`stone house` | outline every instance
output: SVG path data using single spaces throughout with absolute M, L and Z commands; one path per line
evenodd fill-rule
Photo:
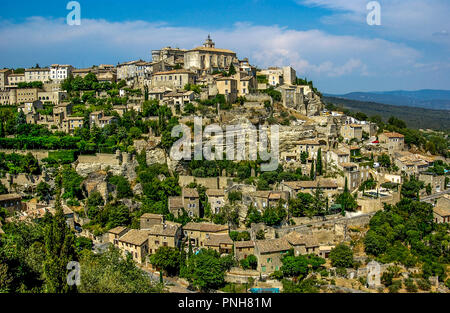
M 425 186 L 430 185 L 432 189 L 431 193 L 433 194 L 442 192 L 445 188 L 445 175 L 438 175 L 434 173 L 430 172 L 421 172 L 419 176 L 419 180 L 424 182 Z
M 182 231 L 181 224 L 172 222 L 165 222 L 162 224 L 154 225 L 149 228 L 148 246 L 149 250 L 149 254 L 153 254 L 161 247 L 166 247 L 179 248 L 182 236 Z
M 389 151 L 389 153 L 394 153 L 392 152 L 404 150 L 405 144 L 404 139 L 404 135 L 394 132 L 386 132 L 379 135 L 379 139 L 380 145 Z
M 154 73 L 152 77 L 151 84 L 151 88 L 160 87 L 164 87 L 178 89 L 183 89 L 186 84 L 195 84 L 196 80 L 196 74 L 190 71 L 183 69 L 177 69 L 179 70 L 174 70 Z
M 258 260 L 258 265 L 257 270 L 264 274 L 268 275 L 276 271 L 280 270 L 282 265 L 282 261 L 283 256 L 289 252 L 292 248 L 288 241 L 282 237 L 277 239 L 259 240 L 255 242 L 255 255 Z
M 440 198 L 439 198 L 434 208 L 433 209 L 433 215 L 435 223 L 450 223 L 450 198 L 444 197 Z
M 342 149 L 337 149 L 339 150 L 330 150 L 326 152 L 326 161 L 328 165 L 333 164 L 337 165 L 339 164 L 346 163 L 350 162 L 350 154 L 349 152 Z
M 332 196 L 338 192 L 338 184 L 334 180 L 328 179 L 319 179 L 314 181 L 301 181 L 287 182 L 283 182 L 279 185 L 280 190 L 289 192 L 291 198 L 295 198 L 300 192 L 313 194 L 317 188 L 321 188 L 327 196 Z
M 205 241 L 204 246 L 209 249 L 211 249 L 217 251 L 220 255 L 223 254 L 231 254 L 233 250 L 233 242 L 228 234 L 221 234 L 217 235 L 211 234 Z
M 162 225 L 164 222 L 164 216 L 159 214 L 144 213 L 140 218 L 140 229 L 150 229 L 152 226 L 157 225 Z
M 12 214 L 17 211 L 21 211 L 23 208 L 22 202 L 22 198 L 20 195 L 16 194 L 3 194 L 5 195 L 0 195 L 0 207 L 4 208 L 11 214 Z
M 213 235 L 226 235 L 229 231 L 229 227 L 225 225 L 218 225 L 210 223 L 196 223 L 190 222 L 183 227 L 183 233 L 187 240 L 191 242 L 192 246 L 197 247 L 205 247 L 205 242 Z
M 118 239 L 118 248 L 123 252 L 124 256 L 130 254 L 135 262 L 142 264 L 149 251 L 149 246 L 148 248 L 150 231 L 148 230 L 140 230 L 132 229 Z
M 218 93 L 224 95 L 227 102 L 230 103 L 234 103 L 236 100 L 238 96 L 238 87 L 237 80 L 229 77 L 225 77 L 217 79 L 216 83 L 217 85 Z
M 225 203 L 225 193 L 223 189 L 208 189 L 207 191 L 206 189 L 206 194 L 211 210 L 214 214 L 216 214 L 220 213 L 221 208 L 224 207 Z
M 266 209 L 270 207 L 277 207 L 281 200 L 285 202 L 284 207 L 287 208 L 287 203 L 286 203 L 289 199 L 289 193 L 286 191 L 257 191 L 253 192 L 247 193 L 243 195 L 243 203 L 248 206 L 252 205 L 260 211 L 262 212 Z
M 122 226 L 118 226 L 118 227 L 112 229 L 108 231 L 108 241 L 116 247 L 118 247 L 119 243 L 119 239 L 129 231 L 130 229 L 127 228 Z
M 362 125 L 358 124 L 346 124 L 341 127 L 341 135 L 345 140 L 349 140 L 356 139 L 359 141 L 363 140 L 362 139 Z
M 255 246 L 255 242 L 251 240 L 249 241 L 238 241 L 234 243 L 234 254 L 237 261 L 240 261 L 241 259 L 245 259 L 250 255 L 254 255 Z
M 320 249 L 319 251 L 320 246 L 316 238 L 312 235 L 302 235 L 295 231 L 291 232 L 284 237 L 292 247 L 294 250 L 294 256 L 302 255 L 313 254 L 319 255 Z
M 66 117 L 62 122 L 62 130 L 67 133 L 72 133 L 76 130 L 75 129 L 83 127 L 84 123 L 84 118 L 82 117 Z
M 326 143 L 324 140 L 310 139 L 306 139 L 308 140 L 303 140 L 299 142 L 298 150 L 299 160 L 302 152 L 303 154 L 304 152 L 308 153 L 308 159 L 312 160 L 317 158 L 317 155 L 320 148 L 322 148 L 322 151 L 326 147 Z M 323 151 L 322 156 L 323 158 L 325 153 L 325 152 Z
M 169 212 L 173 214 L 176 217 L 182 215 L 184 209 L 190 217 L 200 217 L 200 209 L 199 196 L 197 190 L 192 188 L 182 188 L 182 193 L 181 197 L 169 197 L 168 205 Z

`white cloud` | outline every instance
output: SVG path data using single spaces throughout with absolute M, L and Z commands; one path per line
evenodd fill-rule
M 450 46 L 450 40 L 442 41 L 442 38 L 438 39 L 433 36 L 436 32 L 446 32 L 450 31 L 450 6 L 448 0 L 378 0 L 381 6 L 381 20 L 382 26 L 377 29 L 372 26 L 370 30 L 372 31 L 376 29 L 377 34 L 385 38 L 395 38 L 399 40 L 416 41 L 428 41 L 443 44 L 449 48 Z M 368 12 L 366 5 L 372 0 L 298 0 L 297 3 L 308 6 L 317 6 L 329 9 L 335 12 L 323 18 L 323 22 L 330 24 L 344 24 L 348 27 L 348 22 L 354 23 L 354 25 L 360 31 L 365 31 L 365 27 L 369 27 L 366 23 L 366 19 Z

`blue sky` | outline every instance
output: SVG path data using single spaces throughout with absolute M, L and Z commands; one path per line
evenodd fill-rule
M 28 67 L 38 63 L 43 66 L 55 63 L 68 63 L 78 67 L 86 67 L 102 63 L 112 64 L 141 58 L 150 61 L 150 51 L 167 45 L 190 49 L 201 44 L 209 32 L 218 46 L 234 50 L 240 58 L 247 57 L 258 67 L 291 65 L 296 69 L 299 76 L 314 80 L 316 85 L 325 93 L 343 93 L 352 91 L 435 89 L 450 89 L 450 2 L 446 0 L 379 0 L 381 7 L 381 26 L 369 26 L 366 21 L 368 0 L 231 0 L 223 1 L 209 0 L 173 1 L 131 0 L 126 1 L 102 0 L 80 0 L 82 21 L 81 26 L 68 26 L 65 21 L 69 11 L 65 9 L 68 1 L 62 0 L 34 1 L 30 0 L 15 1 L 3 0 L 0 15 L 0 67 Z

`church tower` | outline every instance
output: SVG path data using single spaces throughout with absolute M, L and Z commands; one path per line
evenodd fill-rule
M 215 44 L 212 40 L 209 34 L 208 37 L 205 42 L 204 45 L 204 47 L 209 48 L 215 48 Z

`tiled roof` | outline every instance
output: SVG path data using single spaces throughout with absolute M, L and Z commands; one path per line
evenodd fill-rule
M 389 132 L 381 134 L 389 138 L 404 138 L 404 135 L 401 134 L 396 132 Z
M 197 47 L 191 50 L 192 51 L 205 51 L 212 52 L 229 53 L 234 54 L 236 53 L 232 51 L 227 49 L 212 48 L 206 47 Z
M 234 243 L 236 248 L 251 248 L 255 246 L 255 242 L 253 241 L 237 241 Z
M 163 215 L 159 214 L 156 214 L 146 213 L 142 215 L 141 218 L 152 219 L 163 219 Z
M 172 208 L 183 208 L 183 201 L 182 197 L 169 197 L 168 202 L 169 200 L 169 207 Z
M 149 231 L 147 230 L 141 230 L 131 229 L 131 230 L 127 232 L 124 236 L 120 237 L 119 241 L 126 243 L 132 244 L 133 245 L 140 246 L 145 243 L 148 239 L 149 235 Z
M 127 228 L 123 226 L 120 226 L 116 227 L 108 231 L 109 233 L 118 235 L 119 234 L 126 230 L 127 230 Z
M 228 230 L 228 226 L 224 225 L 219 225 L 208 223 L 196 223 L 190 222 L 184 226 L 183 229 L 186 230 L 198 231 L 207 232 L 217 232 L 224 231 Z
M 163 225 L 154 225 L 149 229 L 149 233 L 150 235 L 167 236 L 174 237 L 181 226 L 181 224 L 175 223 L 167 223 Z
M 195 198 L 199 197 L 197 190 L 192 188 L 183 188 L 183 192 L 182 193 L 184 197 L 190 197 Z
M 301 189 L 305 188 L 306 189 L 317 188 L 318 186 L 324 188 L 336 188 L 338 187 L 336 182 L 332 180 L 321 180 L 319 181 L 304 181 L 284 182 L 283 184 L 293 189 Z
M 0 201 L 15 200 L 20 200 L 23 198 L 20 195 L 16 194 L 3 194 L 5 195 L 0 195 Z
M 291 249 L 291 247 L 287 240 L 283 238 L 279 238 L 277 239 L 273 239 L 256 241 L 256 245 L 257 249 L 260 253 L 269 253 L 287 251 Z
M 211 235 L 210 238 L 205 241 L 205 246 L 220 246 L 220 244 L 233 244 L 233 242 L 229 236 L 228 234 L 223 234 L 221 235 Z

